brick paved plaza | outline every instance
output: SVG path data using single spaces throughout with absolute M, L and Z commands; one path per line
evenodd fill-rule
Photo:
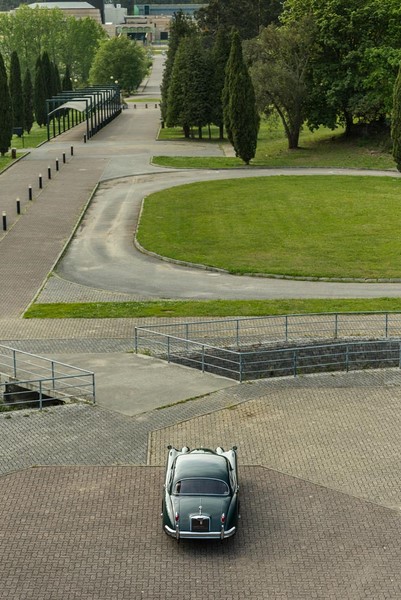
M 0 487 L 2 568 L 0 572 L 0 599 L 69 599 L 102 600 L 132 598 L 192 600 L 223 599 L 373 599 L 401 597 L 400 550 L 401 521 L 400 517 L 401 457 L 399 372 L 387 372 L 325 375 L 236 386 L 187 403 L 130 418 L 91 406 L 54 407 L 42 413 L 24 411 L 0 418 L 0 432 L 3 474 Z M 176 542 L 161 532 L 160 510 L 166 443 L 210 446 L 239 444 L 242 519 L 237 537 L 223 542 Z

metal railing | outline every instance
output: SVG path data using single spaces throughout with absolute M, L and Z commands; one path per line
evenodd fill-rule
M 333 340 L 345 338 L 392 338 L 401 337 L 401 312 L 355 312 L 349 313 L 296 314 L 261 317 L 220 319 L 205 321 L 182 322 L 135 328 L 135 348 L 144 347 L 148 344 L 148 349 L 152 352 L 152 346 L 156 339 L 162 334 L 193 341 L 202 342 L 216 346 L 234 347 L 239 348 L 256 344 L 262 344 L 308 340 L 321 340 L 328 339 Z
M 32 405 L 37 406 L 41 409 L 45 403 L 62 403 L 69 400 L 80 400 L 95 403 L 95 376 L 93 372 L 60 362 L 6 346 L 0 344 L 0 405 L 6 407 Z
M 401 345 L 397 338 L 401 338 L 401 313 L 377 313 L 334 313 L 220 320 L 182 323 L 135 328 L 135 350 L 151 354 L 168 361 L 182 364 L 242 381 L 251 379 L 304 374 L 314 372 L 351 370 L 386 367 L 401 367 Z M 339 338 L 346 338 L 342 343 Z

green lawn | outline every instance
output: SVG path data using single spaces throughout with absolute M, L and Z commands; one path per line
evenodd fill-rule
M 296 150 L 288 150 L 287 141 L 278 122 L 263 120 L 259 132 L 257 152 L 255 158 L 251 162 L 251 166 L 280 167 L 349 167 L 373 169 L 396 169 L 391 153 L 391 144 L 389 138 L 385 136 L 373 137 L 359 137 L 348 139 L 344 137 L 342 129 L 334 131 L 324 128 L 312 133 L 307 129 L 302 132 L 300 138 L 300 148 Z M 201 157 L 176 157 L 156 156 L 151 160 L 156 165 L 183 168 L 199 168 L 218 169 L 245 166 L 241 160 L 236 158 L 216 157 L 205 158 Z M 178 128 L 166 128 L 160 130 L 160 139 L 183 141 L 182 131 Z M 209 143 L 220 144 L 217 128 L 212 128 L 212 139 Z M 187 140 L 190 149 L 191 144 L 196 145 L 199 140 Z M 203 142 L 209 142 L 205 128 Z
M 184 318 L 219 317 L 264 316 L 271 315 L 340 312 L 401 311 L 401 299 L 395 298 L 378 298 L 376 299 L 345 299 L 321 300 L 317 299 L 305 300 L 270 300 L 262 301 L 258 300 L 244 301 L 229 300 L 203 301 L 173 301 L 125 302 L 37 304 L 32 305 L 25 314 L 25 318 L 144 318 L 155 317 Z
M 150 196 L 145 201 L 138 236 L 139 241 L 146 249 L 171 258 L 225 269 L 232 273 L 259 273 L 301 277 L 360 278 L 401 278 L 401 241 L 398 215 L 400 207 L 401 179 L 352 176 L 287 176 L 205 182 L 172 188 Z
M 14 135 L 11 142 L 11 147 L 19 149 L 24 148 L 32 148 L 36 147 L 43 142 L 47 140 L 47 127 L 40 127 L 35 123 L 32 128 L 30 134 L 25 133 L 20 139 L 18 136 Z

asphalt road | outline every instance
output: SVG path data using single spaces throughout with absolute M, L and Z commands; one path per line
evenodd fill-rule
M 393 283 L 306 281 L 240 276 L 174 264 L 139 252 L 134 245 L 134 235 L 143 198 L 154 192 L 174 186 L 199 181 L 260 176 L 266 177 L 289 174 L 302 176 L 331 174 L 400 177 L 396 171 L 377 171 L 334 169 L 270 169 L 206 171 L 163 169 L 150 164 L 152 155 L 209 155 L 223 152 L 217 146 L 201 142 L 190 145 L 186 142 L 159 142 L 155 140 L 160 123 L 160 112 L 154 102 L 149 102 L 147 109 L 144 103 L 133 104 L 110 126 L 96 135 L 90 142 L 91 153 L 100 159 L 107 158 L 98 189 L 75 236 L 57 269 L 58 275 L 68 281 L 95 289 L 130 294 L 142 299 L 247 299 L 397 297 L 401 295 L 401 283 Z M 162 57 L 157 57 L 151 78 L 143 94 L 147 97 L 158 97 L 162 71 Z

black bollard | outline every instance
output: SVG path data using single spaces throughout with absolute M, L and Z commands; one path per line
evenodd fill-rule
M 87 136 L 88 135 L 84 134 L 84 143 L 88 142 L 87 141 Z
M 39 188 L 42 189 L 43 187 L 43 183 L 42 176 L 43 175 L 39 174 Z
M 59 160 L 60 159 L 56 158 L 56 171 L 59 171 Z
M 73 156 L 74 152 L 74 149 L 72 145 L 70 149 L 71 156 Z
M 50 181 L 51 177 L 51 168 L 52 167 L 48 166 L 48 178 Z
M 18 197 L 16 200 L 16 206 L 17 214 L 20 215 L 21 213 L 20 200 Z
M 7 231 L 7 218 L 5 210 L 4 212 L 3 210 L 2 217 L 3 231 Z
M 31 184 L 28 188 L 28 198 L 31 202 L 32 200 L 32 188 Z
M 67 154 L 63 153 L 63 158 L 62 156 L 63 163 L 66 163 L 66 155 Z

